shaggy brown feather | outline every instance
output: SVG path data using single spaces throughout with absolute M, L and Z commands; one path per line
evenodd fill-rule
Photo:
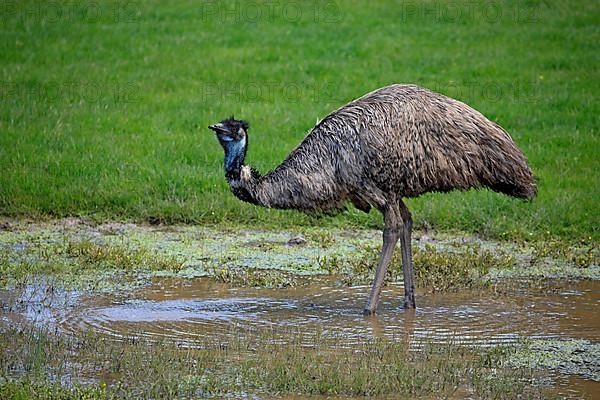
M 462 190 L 485 187 L 516 197 L 530 199 L 536 195 L 535 181 L 525 157 L 504 129 L 464 103 L 413 85 L 396 84 L 373 91 L 333 112 L 317 124 L 276 170 L 262 176 L 256 170 L 230 182 L 234 193 L 243 200 L 268 207 L 312 211 L 329 211 L 342 207 L 345 201 L 350 200 L 360 209 L 367 211 L 370 204 L 380 209 L 386 202 L 381 196 L 391 192 L 400 197 L 415 197 L 428 192 L 445 192 L 456 189 Z

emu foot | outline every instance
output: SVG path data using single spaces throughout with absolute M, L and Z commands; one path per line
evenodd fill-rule
M 363 311 L 363 316 L 370 316 L 375 315 L 375 309 L 371 310 L 367 308 L 366 307 Z
M 405 296 L 403 308 L 408 309 L 415 309 L 416 307 L 415 297 L 410 298 Z

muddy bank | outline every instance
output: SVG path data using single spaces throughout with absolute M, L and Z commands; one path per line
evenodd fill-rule
M 150 277 L 176 277 L 189 278 L 211 276 L 225 282 L 245 286 L 287 286 L 295 284 L 294 277 L 339 274 L 346 274 L 348 284 L 368 283 L 381 243 L 381 232 L 372 230 L 299 229 L 295 228 L 285 231 L 270 231 L 192 226 L 156 226 L 113 223 L 97 225 L 82 219 L 66 219 L 39 223 L 5 221 L 0 232 L 0 265 L 6 273 L 5 280 L 20 274 L 57 272 L 74 278 L 76 269 L 85 270 L 88 281 L 95 274 L 108 275 L 97 279 L 95 290 L 112 282 L 137 286 Z M 600 279 L 600 252 L 595 243 L 531 242 L 496 242 L 468 236 L 429 232 L 416 232 L 413 241 L 416 263 L 422 265 L 423 272 L 417 282 L 433 291 L 445 288 L 444 275 L 455 271 L 455 280 L 483 277 L 490 282 L 505 278 L 530 279 Z M 398 277 L 400 259 L 397 253 L 390 270 L 391 281 Z M 437 274 L 441 275 L 440 280 L 428 282 Z M 123 270 L 136 272 L 124 277 Z

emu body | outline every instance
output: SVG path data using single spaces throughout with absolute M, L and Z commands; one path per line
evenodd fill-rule
M 278 167 L 264 175 L 244 164 L 248 143 L 248 123 L 231 118 L 210 126 L 224 149 L 226 177 L 234 194 L 243 201 L 272 208 L 293 209 L 308 212 L 333 212 L 342 208 L 349 201 L 366 213 L 374 206 L 384 215 L 383 246 L 371 293 L 364 314 L 371 314 L 375 312 L 383 282 L 396 244 L 400 239 L 405 290 L 404 307 L 415 308 L 411 247 L 412 217 L 402 198 L 416 197 L 424 193 L 485 187 L 517 198 L 532 199 L 536 193 L 534 179 L 525 157 L 504 129 L 464 103 L 413 85 L 396 84 L 378 89 L 355 100 L 328 115 L 315 126 L 304 139 Z

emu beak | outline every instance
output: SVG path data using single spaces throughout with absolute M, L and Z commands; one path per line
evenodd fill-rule
M 217 123 L 215 124 L 209 125 L 208 128 L 216 132 L 223 131 L 225 131 L 226 130 L 222 123 Z

